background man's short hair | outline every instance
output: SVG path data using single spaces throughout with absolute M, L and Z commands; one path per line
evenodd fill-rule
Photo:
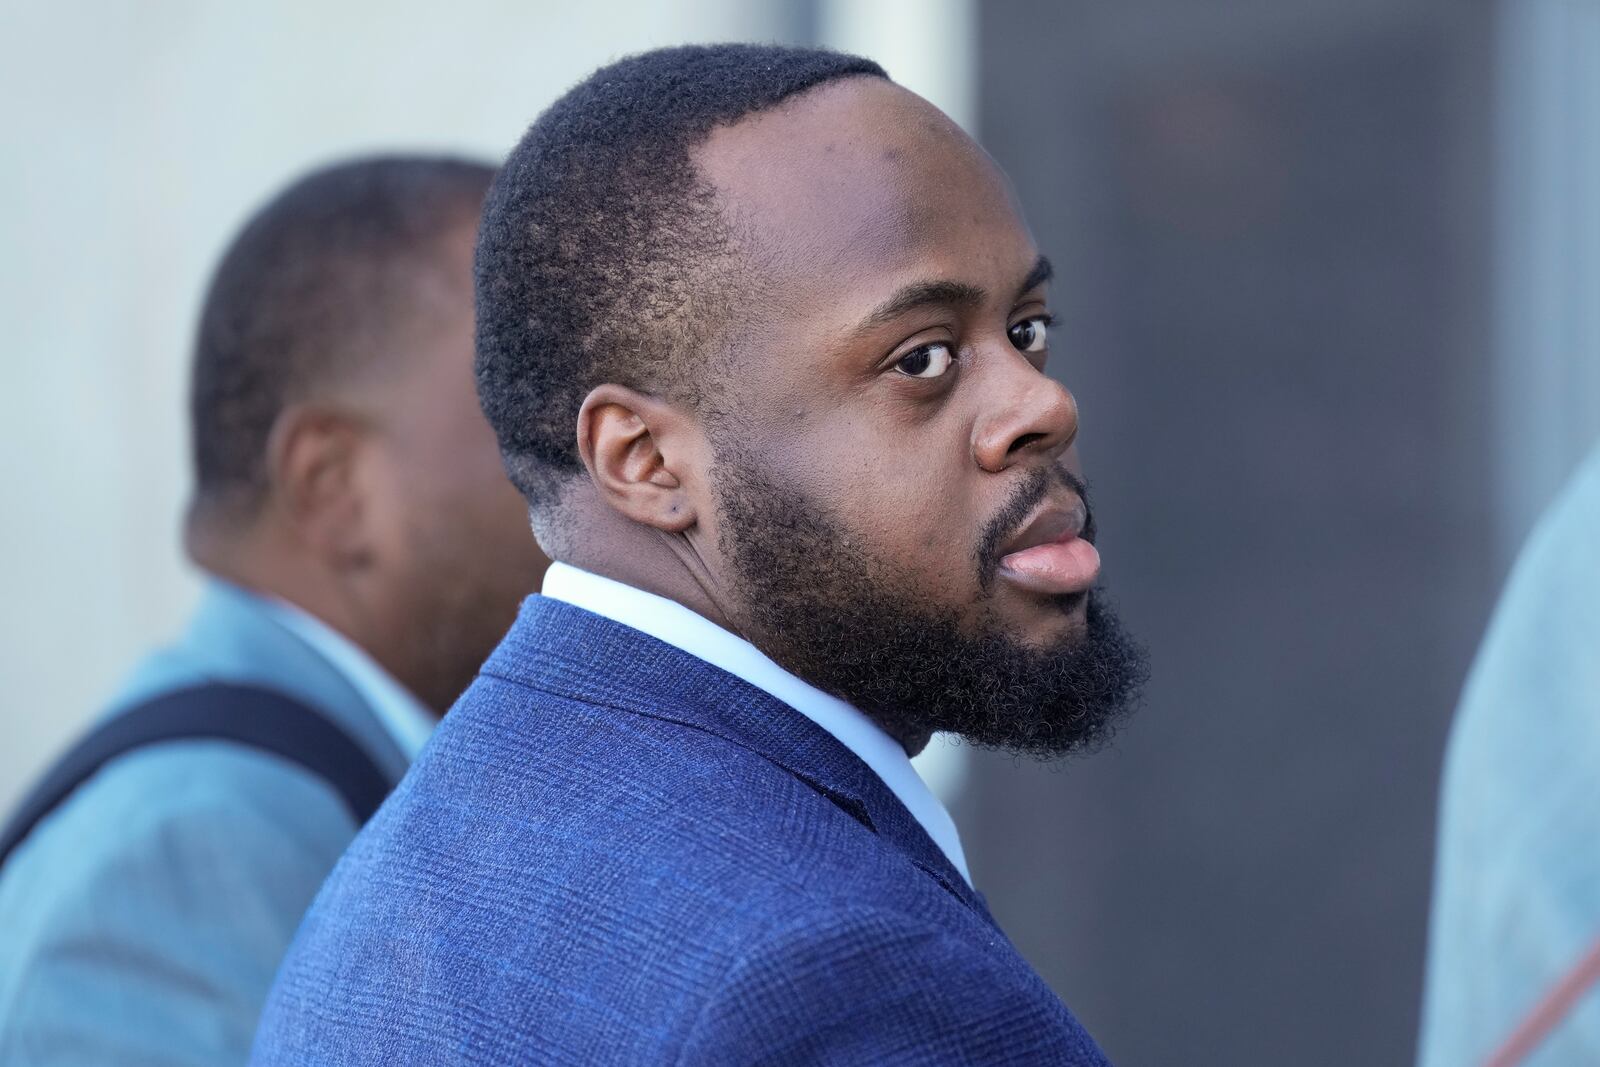
M 494 173 L 492 166 L 462 158 L 388 155 L 331 165 L 305 176 L 259 210 L 229 246 L 216 269 L 204 301 L 194 348 L 190 403 L 196 502 L 208 506 L 251 507 L 265 490 L 265 452 L 269 432 L 285 405 L 305 398 L 386 356 L 386 341 L 403 325 L 414 282 L 436 257 L 441 240 L 457 226 L 474 223 Z
M 725 261 L 730 243 L 706 183 L 695 172 L 690 153 L 718 126 L 770 108 L 787 98 L 831 80 L 858 75 L 886 77 L 870 60 L 823 50 L 744 45 L 667 48 L 630 57 L 596 71 L 541 114 L 510 155 L 487 198 L 476 261 L 478 389 L 512 480 L 535 506 L 555 498 L 563 482 L 582 469 L 575 442 L 576 416 L 585 395 L 599 383 L 613 382 L 693 400 L 703 389 L 694 357 L 716 342 L 727 312 L 718 299 L 733 282 L 714 268 Z

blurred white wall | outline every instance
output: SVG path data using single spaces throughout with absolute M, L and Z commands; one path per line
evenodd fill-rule
M 244 4 L 172 0 L 86 4 L 6 1 L 0 8 L 0 127 L 7 132 L 0 178 L 0 479 L 0 681 L 0 810 L 10 803 L 35 771 L 108 696 L 139 652 L 178 629 L 197 586 L 177 547 L 176 528 L 188 487 L 184 393 L 191 325 L 208 271 L 235 229 L 256 205 L 309 165 L 364 150 L 428 148 L 501 156 L 548 101 L 603 60 L 642 48 L 693 40 L 789 38 L 805 30 L 802 5 L 711 0 L 561 4 L 486 0 Z

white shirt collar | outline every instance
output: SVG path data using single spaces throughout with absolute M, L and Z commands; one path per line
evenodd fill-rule
M 847 747 L 872 769 L 920 824 L 969 884 L 971 880 L 955 823 L 921 778 L 901 746 L 864 714 L 843 701 L 812 686 L 784 669 L 748 642 L 676 602 L 560 562 L 553 562 L 546 572 L 541 593 L 650 635 L 744 680 L 805 715 Z
M 359 646 L 314 616 L 288 601 L 273 597 L 262 597 L 263 601 L 282 624 L 326 659 L 364 699 L 409 762 L 414 761 L 437 725 L 438 718 Z

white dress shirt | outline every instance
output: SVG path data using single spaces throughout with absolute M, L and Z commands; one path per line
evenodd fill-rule
M 263 601 L 282 624 L 326 659 L 362 697 L 409 761 L 414 761 L 437 725 L 438 718 L 359 646 L 323 622 L 292 603 L 275 597 L 262 597 Z
M 903 747 L 860 711 L 845 702 L 814 687 L 779 666 L 755 646 L 678 603 L 569 565 L 554 561 L 545 574 L 541 594 L 591 612 L 654 637 L 739 678 L 805 715 L 852 751 L 878 775 L 970 884 L 971 880 L 957 830 L 951 816 L 919 776 Z

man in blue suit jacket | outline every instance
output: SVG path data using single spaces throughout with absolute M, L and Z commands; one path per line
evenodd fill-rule
M 1079 750 L 1100 740 L 1141 680 L 1141 661 L 1094 590 L 1099 564 L 1081 481 L 1064 465 L 1078 425 L 1072 395 L 1045 374 L 1048 271 L 995 164 L 947 118 L 864 60 L 822 51 L 723 45 L 648 52 L 598 71 L 540 117 L 508 159 L 487 202 L 477 253 L 479 394 L 542 543 L 558 562 L 422 757 L 337 867 L 307 916 L 269 998 L 253 1057 L 258 1064 L 459 1063 L 1104 1063 L 1092 1039 L 1010 945 L 972 887 L 955 827 L 908 763 L 936 729 L 1041 756 Z
M 261 209 L 226 252 L 207 295 L 195 346 L 193 442 L 197 484 L 187 548 L 210 580 L 185 634 L 140 665 L 105 717 L 105 728 L 124 726 L 153 700 L 222 683 L 280 693 L 334 725 L 388 783 L 397 782 L 446 709 L 502 635 L 543 565 L 472 388 L 471 250 L 491 168 L 461 160 L 395 156 L 340 164 L 306 177 Z M 208 734 L 153 743 L 110 759 L 24 835 L 0 873 L 0 1062 L 9 1065 L 133 1064 L 212 1065 L 244 1062 L 274 970 L 312 896 L 359 827 L 336 784 L 279 755 Z M 226 729 L 243 712 L 229 691 L 206 705 L 200 727 Z

